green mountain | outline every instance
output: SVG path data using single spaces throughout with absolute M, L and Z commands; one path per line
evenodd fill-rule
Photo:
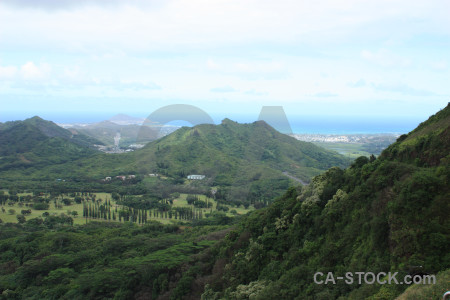
M 203 124 L 191 128 L 184 127 L 169 135 L 149 144 L 135 155 L 140 166 L 148 171 L 161 171 L 173 176 L 180 174 L 204 174 L 210 178 L 214 178 L 216 184 L 229 184 L 241 174 L 247 174 L 258 177 L 258 172 L 264 169 L 271 169 L 279 175 L 283 170 L 308 182 L 312 177 L 333 166 L 346 167 L 350 161 L 337 153 L 318 147 L 311 143 L 299 141 L 292 137 L 280 133 L 263 121 L 259 121 L 249 124 L 240 124 L 225 118 L 220 125 Z
M 0 299 L 363 299 L 430 299 L 440 299 L 448 287 L 450 262 L 448 247 L 450 239 L 449 201 L 450 197 L 449 117 L 450 105 L 408 135 L 401 137 L 377 158 L 360 157 L 346 170 L 335 167 L 315 177 L 307 187 L 291 188 L 268 207 L 252 212 L 232 225 L 224 213 L 212 217 L 218 226 L 200 226 L 201 222 L 181 225 L 163 225 L 153 221 L 141 226 L 125 222 L 91 222 L 82 226 L 72 226 L 73 219 L 63 214 L 25 220 L 22 224 L 0 224 Z M 436 284 L 424 285 L 388 284 L 358 284 L 357 272 L 399 272 L 395 277 L 400 283 L 406 275 L 436 274 Z M 124 155 L 97 155 L 90 159 L 79 160 L 72 167 L 87 168 L 96 161 L 108 169 L 117 159 L 124 169 L 124 158 L 130 159 L 129 164 L 142 163 L 146 152 L 159 145 L 155 142 L 141 152 Z M 217 133 L 231 126 L 242 133 L 247 128 L 266 126 L 262 122 L 242 126 L 226 121 L 221 125 L 212 127 L 220 142 L 224 139 Z M 202 137 L 211 127 L 200 126 L 192 129 L 183 128 L 178 134 L 188 140 Z M 171 146 L 165 150 L 169 153 L 179 145 L 191 145 L 169 136 L 159 142 L 160 149 Z M 324 273 L 317 278 L 324 281 L 329 271 L 334 275 L 335 283 L 314 284 L 314 275 L 318 272 Z M 336 278 L 345 274 L 352 271 L 353 283 L 349 284 Z M 222 148 L 236 149 L 227 143 L 221 142 Z M 187 167 L 186 162 L 180 161 L 175 166 Z M 172 172 L 160 162 L 159 169 Z M 228 141 L 238 143 L 236 138 Z M 85 198 L 89 194 L 79 193 Z M 387 276 L 379 280 L 389 280 Z
M 22 187 L 32 186 L 44 179 L 53 181 L 57 178 L 63 178 L 70 182 L 98 183 L 96 190 L 111 188 L 99 183 L 102 178 L 133 174 L 137 175 L 138 188 L 129 193 L 145 193 L 145 190 L 157 188 L 146 185 L 148 174 L 156 173 L 164 176 L 167 180 L 159 182 L 169 189 L 177 185 L 196 187 L 209 190 L 213 187 L 221 189 L 219 194 L 229 201 L 237 203 L 248 203 L 261 202 L 265 204 L 285 191 L 293 178 L 299 181 L 309 182 L 312 177 L 333 166 L 346 167 L 351 161 L 336 152 L 329 151 L 309 143 L 299 141 L 292 137 L 279 133 L 262 120 L 251 124 L 240 124 L 226 119 L 219 125 L 206 124 L 193 127 L 183 127 L 169 135 L 149 143 L 143 148 L 130 153 L 112 154 L 99 153 L 95 155 L 73 160 L 64 164 L 50 164 L 42 169 L 29 170 L 25 173 L 17 169 L 1 174 L 5 186 L 31 180 Z M 185 182 L 188 174 L 199 174 L 207 176 L 202 181 Z
M 438 277 L 438 284 L 429 286 L 425 289 L 408 289 L 402 299 L 424 299 L 418 295 L 442 296 L 450 264 L 450 218 L 450 115 L 450 103 L 448 106 L 386 149 L 378 159 L 361 157 L 345 170 L 335 167 L 314 178 L 309 186 L 298 189 L 293 188 L 267 208 L 253 212 L 244 221 L 210 252 L 215 254 L 215 259 L 204 272 L 191 280 L 193 286 L 202 282 L 206 286 L 201 299 L 393 299 L 407 288 L 407 284 L 358 284 L 356 272 L 391 273 L 398 272 L 397 278 L 400 283 L 406 274 L 411 276 L 442 273 Z M 324 280 L 329 272 L 333 273 L 337 284 L 314 284 L 314 275 L 318 271 L 326 275 L 318 278 Z M 346 272 L 353 272 L 354 284 L 346 284 L 344 280 L 337 280 L 338 275 L 344 277 Z M 201 262 L 193 265 L 199 267 Z
M 43 120 L 37 116 L 23 121 L 6 122 L 0 125 L 0 170 L 6 170 L 31 167 L 43 167 L 52 164 L 58 164 L 85 157 L 95 154 L 98 151 L 92 150 L 93 144 L 101 144 L 101 142 L 79 133 L 75 131 L 70 131 L 62 128 L 52 122 Z

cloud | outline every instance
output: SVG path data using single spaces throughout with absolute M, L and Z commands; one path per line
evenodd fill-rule
M 79 8 L 92 5 L 105 6 L 113 6 L 118 4 L 122 1 L 116 0 L 110 0 L 106 1 L 102 0 L 75 0 L 77 1 L 69 0 L 41 0 L 37 1 L 33 0 L 2 0 L 2 4 L 4 4 L 12 7 L 24 9 L 25 8 L 34 9 L 38 9 L 50 11 L 61 10 L 67 10 Z
M 75 65 L 63 67 L 59 66 L 54 69 L 49 63 L 41 63 L 37 64 L 32 61 L 29 61 L 20 66 L 0 66 L 0 80 L 9 82 L 9 87 L 17 91 L 27 90 L 34 91 L 38 91 L 42 90 L 49 91 L 75 91 L 88 90 L 115 91 L 128 90 L 139 91 L 162 90 L 162 87 L 148 78 L 141 78 L 137 79 L 121 74 L 116 75 L 104 74 L 92 74 L 92 70 L 86 69 L 79 65 Z
M 377 91 L 387 92 L 398 93 L 405 95 L 412 96 L 432 96 L 436 95 L 436 93 L 429 91 L 420 89 L 416 89 L 409 86 L 403 83 L 384 83 L 376 84 L 372 83 L 372 87 Z
M 364 49 L 361 53 L 361 57 L 370 62 L 380 65 L 384 67 L 407 67 L 411 65 L 411 60 L 407 58 L 393 54 L 389 50 L 381 49 L 376 52 L 372 52 Z
M 23 78 L 23 79 L 31 81 L 37 81 L 47 79 L 51 71 L 51 68 L 49 64 L 43 63 L 38 66 L 33 63 L 33 62 L 30 61 L 26 63 L 20 68 L 20 72 Z
M 220 68 L 220 65 L 215 62 L 211 59 L 208 59 L 207 62 L 207 67 L 210 69 L 215 70 Z
M 353 82 L 348 83 L 348 86 L 354 88 L 362 87 L 366 86 L 366 81 L 362 78 L 357 81 L 353 83 Z
M 3 80 L 14 79 L 18 71 L 17 67 L 13 66 L 0 66 L 0 80 Z
M 328 92 L 320 92 L 315 94 L 312 96 L 317 97 L 325 98 L 328 97 L 336 97 L 339 95 L 334 93 Z
M 137 90 L 162 90 L 161 86 L 160 86 L 153 82 L 147 81 L 140 81 L 126 80 L 122 80 L 119 85 L 116 85 L 116 87 L 121 88 Z
M 253 89 L 249 90 L 248 90 L 244 92 L 245 95 L 260 96 L 265 96 L 270 94 L 267 92 L 263 92 L 257 91 Z
M 293 45 L 304 44 L 312 46 L 352 40 L 356 38 L 367 38 L 368 34 L 376 39 L 391 37 L 394 32 L 405 33 L 406 36 L 416 34 L 419 26 L 421 32 L 442 32 L 448 35 L 450 26 L 445 12 L 448 5 L 445 1 L 428 1 L 431 3 L 413 4 L 406 0 L 381 0 L 374 2 L 351 0 L 344 1 L 324 0 L 318 2 L 285 0 L 280 2 L 251 0 L 210 1 L 198 0 L 185 1 L 177 0 L 135 1 L 73 0 L 2 0 L 0 12 L 1 28 L 14 23 L 2 35 L 2 45 L 39 45 L 43 47 L 93 52 L 99 49 L 118 49 L 135 52 L 154 50 L 158 51 L 162 50 L 180 52 L 188 50 L 213 49 L 225 45 L 231 48 L 236 45 Z M 409 16 L 421 16 L 422 23 L 418 24 Z M 399 20 L 407 20 L 399 24 Z
M 233 88 L 229 86 L 226 86 L 222 87 L 218 87 L 210 89 L 211 92 L 220 93 L 226 93 L 235 92 L 237 91 Z
M 287 77 L 288 73 L 283 63 L 275 61 L 250 61 L 246 62 L 241 62 L 233 64 L 228 72 L 238 74 L 252 80 L 259 79 L 267 79 L 271 80 L 276 79 L 283 79 Z
M 230 76 L 234 76 L 250 80 L 266 79 L 267 80 L 283 79 L 287 78 L 289 74 L 284 63 L 277 61 L 254 59 L 250 58 L 247 60 L 236 61 L 233 57 L 232 59 L 220 60 L 219 62 L 211 60 L 207 60 L 207 66 L 210 71 L 219 74 Z
M 443 60 L 439 60 L 441 61 L 436 61 L 431 63 L 430 65 L 432 69 L 439 71 L 443 71 L 447 69 L 447 61 Z

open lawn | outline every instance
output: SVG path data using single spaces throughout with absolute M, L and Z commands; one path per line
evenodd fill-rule
M 220 204 L 223 206 L 227 206 L 229 209 L 227 213 L 228 216 L 233 216 L 235 215 L 229 212 L 234 209 L 237 213 L 237 215 L 242 215 L 247 213 L 250 211 L 254 210 L 254 206 L 249 206 L 249 208 L 247 209 L 241 206 L 239 207 L 234 207 L 230 205 L 224 204 Z M 179 198 L 173 200 L 173 207 L 194 207 L 193 205 L 189 205 L 187 202 L 186 197 L 187 199 L 188 194 L 182 194 L 181 193 Z M 201 200 L 213 204 L 211 208 L 203 208 L 202 210 L 204 214 L 206 213 L 210 213 L 212 208 L 212 211 L 216 211 L 217 202 L 212 198 L 207 197 L 204 195 L 198 195 L 199 200 Z
M 51 215 L 59 215 L 62 213 L 73 216 L 74 224 L 84 224 L 87 222 L 83 217 L 83 203 L 78 204 L 73 201 L 71 205 L 62 205 L 62 207 L 56 207 L 54 202 L 50 200 L 49 204 L 50 206 L 48 210 L 36 210 L 25 205 L 19 205 L 18 203 L 14 203 L 14 205 L 7 205 L 3 206 L 6 211 L 6 213 L 0 212 L 0 218 L 4 222 L 17 223 L 17 215 L 20 215 L 22 210 L 26 210 L 31 209 L 31 214 L 25 216 L 26 220 L 34 218 L 41 217 L 44 212 L 47 212 Z M 111 195 L 108 193 L 92 193 L 96 195 L 96 199 L 109 200 L 111 199 Z M 21 193 L 17 196 L 23 196 L 32 195 L 31 193 Z M 76 211 L 78 215 L 76 217 L 70 214 L 74 211 Z M 65 196 L 63 197 L 73 200 L 73 197 Z M 111 204 L 115 206 L 115 202 L 111 200 Z M 15 213 L 10 213 L 11 208 Z M 58 203 L 62 204 L 59 199 Z M 96 221 L 100 221 L 97 218 Z
M 58 201 L 59 206 L 55 206 L 53 201 L 49 201 L 49 209 L 45 210 L 37 210 L 23 204 L 15 203 L 11 205 L 8 204 L 4 206 L 5 212 L 0 212 L 0 219 L 6 223 L 18 223 L 17 215 L 20 215 L 22 210 L 26 210 L 31 209 L 31 214 L 25 216 L 26 220 L 43 216 L 43 213 L 47 212 L 51 215 L 59 215 L 63 213 L 67 215 L 71 215 L 76 225 L 86 224 L 86 220 L 83 216 L 83 203 L 76 204 L 73 197 L 65 196 L 62 198 L 67 198 L 72 200 L 72 204 L 65 206 L 59 198 Z M 199 199 L 212 204 L 212 208 L 203 208 L 202 211 L 204 216 L 212 211 L 216 211 L 217 203 L 214 199 L 202 195 L 198 195 Z M 181 194 L 178 198 L 173 200 L 173 204 L 172 207 L 188 207 L 193 208 L 194 206 L 188 204 L 186 199 L 189 194 Z M 226 214 L 230 216 L 236 215 L 230 212 L 235 209 L 238 216 L 244 214 L 255 209 L 252 205 L 247 209 L 241 206 L 239 207 L 233 207 L 230 205 L 222 205 L 230 208 Z M 110 201 L 112 207 L 116 207 L 116 202 L 112 198 L 110 193 L 92 193 L 96 195 L 96 199 L 104 201 L 106 200 Z M 165 224 L 177 222 L 178 220 L 155 217 L 151 213 L 149 220 L 155 220 Z M 88 218 L 87 222 L 91 221 L 110 222 L 118 222 L 118 221 L 99 219 L 92 219 Z M 23 196 L 32 195 L 31 193 L 21 193 L 17 196 Z M 78 212 L 76 216 L 72 215 L 72 211 Z
M 345 143 L 323 142 L 313 142 L 313 143 L 326 149 L 335 151 L 341 154 L 350 158 L 356 158 L 360 156 L 369 156 L 372 154 L 362 150 L 364 148 L 362 148 L 364 144 L 360 143 Z

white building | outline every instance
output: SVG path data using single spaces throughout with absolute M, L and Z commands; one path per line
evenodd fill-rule
M 194 180 L 201 180 L 205 178 L 205 175 L 189 175 L 188 174 L 187 179 Z

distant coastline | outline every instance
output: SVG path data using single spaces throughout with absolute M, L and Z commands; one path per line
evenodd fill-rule
M 293 134 L 313 134 L 336 135 L 367 134 L 402 134 L 410 131 L 416 127 L 420 122 L 420 117 L 414 118 L 409 118 L 395 119 L 392 117 L 388 117 L 381 119 L 376 117 L 346 116 L 291 116 L 287 115 Z M 51 112 L 45 113 L 35 113 L 44 119 L 50 120 L 58 124 L 80 124 L 95 123 L 110 119 L 114 115 L 110 113 L 88 113 L 76 112 L 71 114 Z M 220 124 L 221 120 L 227 117 L 240 123 L 251 123 L 257 120 L 257 116 L 253 115 L 235 115 L 226 116 L 212 115 L 213 119 L 216 124 Z M 0 122 L 19 120 L 23 120 L 35 115 L 22 113 L 4 113 L 0 115 Z M 138 117 L 142 118 L 145 116 L 137 116 L 133 115 L 133 117 Z

